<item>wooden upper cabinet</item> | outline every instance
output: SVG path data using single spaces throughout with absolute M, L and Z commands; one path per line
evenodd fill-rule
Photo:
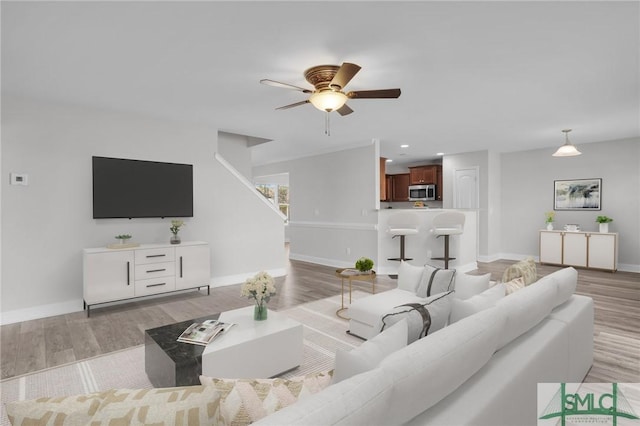
M 425 166 L 410 167 L 410 181 L 412 185 L 417 184 L 436 184 L 437 178 L 437 168 L 442 167 L 438 165 L 427 165 Z
M 407 174 L 400 174 L 392 175 L 392 188 L 393 186 L 392 199 L 394 201 L 409 201 L 409 192 L 408 188 L 410 184 L 410 174 L 406 173 Z
M 386 176 L 386 158 L 380 156 L 379 160 L 380 178 L 379 177 L 380 183 L 379 181 L 380 189 L 380 201 L 387 201 L 389 198 L 387 193 Z
M 442 201 L 443 188 L 442 187 L 443 177 L 442 170 L 442 166 L 438 165 L 436 169 L 436 198 L 437 200 Z

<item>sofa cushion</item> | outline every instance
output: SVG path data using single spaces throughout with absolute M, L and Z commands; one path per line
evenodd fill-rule
M 416 293 L 416 292 L 421 281 L 421 278 L 424 271 L 424 267 L 420 266 L 416 266 L 412 265 L 405 261 L 401 261 L 398 270 L 398 277 L 397 288 L 399 289 Z
M 453 290 L 453 285 L 455 273 L 455 269 L 443 269 L 434 267 L 429 265 L 425 265 L 419 286 L 416 292 L 417 296 L 425 298 L 437 294 Z
M 567 329 L 545 320 L 538 325 L 492 356 L 490 360 L 461 386 L 437 404 L 408 422 L 406 426 L 478 425 L 489 426 L 504 426 L 545 424 L 537 420 L 540 407 L 536 404 L 537 382 L 548 382 L 581 381 L 581 379 L 565 381 L 567 365 L 571 363 L 567 353 Z
M 556 298 L 554 302 L 554 307 L 562 304 L 568 300 L 575 292 L 577 285 L 578 272 L 572 267 L 564 268 L 542 278 L 538 281 L 544 282 L 548 279 L 554 279 L 557 289 Z
M 533 327 L 545 318 L 551 311 L 554 307 L 557 299 L 557 285 L 553 279 L 549 279 L 544 281 L 539 281 L 520 290 L 498 301 L 496 305 L 501 308 L 506 309 L 507 313 L 507 323 L 500 343 L 499 348 L 503 347 L 513 340 Z
M 421 338 L 442 328 L 447 324 L 449 315 L 451 310 L 451 300 L 453 297 L 453 292 L 446 292 L 431 297 L 422 302 L 405 304 L 395 307 L 382 316 L 381 320 L 380 329 L 382 331 L 387 329 L 400 321 L 406 321 L 408 325 L 408 331 L 407 342 L 410 344 Z
M 275 378 L 271 379 L 225 379 L 200 376 L 200 381 L 202 385 L 214 387 L 220 393 L 220 412 L 217 425 L 229 425 L 250 424 L 260 419 L 294 403 L 301 399 L 318 392 L 331 384 L 332 372 L 322 372 L 288 379 Z
M 333 383 L 337 383 L 348 378 L 372 369 L 378 366 L 379 362 L 393 352 L 407 345 L 408 325 L 407 320 L 402 320 L 389 327 L 381 333 L 350 351 L 346 351 L 338 348 L 336 352 Z
M 205 386 L 190 386 L 186 387 L 159 388 L 153 389 L 117 389 L 105 396 L 96 412 L 88 424 L 216 424 L 218 418 L 219 394 L 213 387 Z
M 454 284 L 455 297 L 459 299 L 467 299 L 473 296 L 481 293 L 489 288 L 491 275 L 490 273 L 482 275 L 471 275 L 462 273 L 455 275 Z
M 45 426 L 50 425 L 76 425 L 89 424 L 93 416 L 97 411 L 102 401 L 107 394 L 114 391 L 107 391 L 83 395 L 78 395 L 63 397 L 40 398 L 33 400 L 11 402 L 6 404 L 6 413 L 12 425 L 41 425 Z
M 529 285 L 537 280 L 537 275 L 535 262 L 533 258 L 529 257 L 510 266 L 504 271 L 502 278 L 502 282 L 507 282 L 519 277 L 523 277 L 524 279 L 525 285 Z
M 377 420 L 375 424 L 402 424 L 429 408 L 455 390 L 482 367 L 492 357 L 505 325 L 506 318 L 504 310 L 491 308 L 460 321 L 422 339 L 390 355 L 379 365 L 393 380 L 393 403 L 387 407 L 384 417 Z
M 451 312 L 449 319 L 450 323 L 454 323 L 464 318 L 491 307 L 498 301 L 505 296 L 505 285 L 500 283 L 469 299 L 463 300 L 454 298 L 452 301 Z
M 256 425 L 272 425 L 276 426 L 291 425 L 370 425 L 382 424 L 381 420 L 391 404 L 392 383 L 388 375 L 380 367 L 369 371 L 332 385 L 323 390 L 254 423 Z
M 378 324 L 382 315 L 392 307 L 407 303 L 419 302 L 423 302 L 424 298 L 417 297 L 415 293 L 399 289 L 395 289 L 382 292 L 356 300 L 349 306 L 348 314 L 352 321 L 356 321 L 375 326 Z M 368 336 L 360 336 L 365 338 Z

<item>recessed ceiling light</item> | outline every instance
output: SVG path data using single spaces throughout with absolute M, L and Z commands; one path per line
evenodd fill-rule
M 403 144 L 399 147 L 403 148 L 407 148 L 410 146 L 407 144 Z
M 393 162 L 393 160 L 391 159 L 386 159 L 386 162 Z
M 443 156 L 445 154 L 441 152 L 440 152 L 435 155 L 439 156 Z

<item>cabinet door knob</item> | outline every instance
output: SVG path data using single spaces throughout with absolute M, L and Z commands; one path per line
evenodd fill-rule
M 130 263 L 128 260 L 126 265 L 127 273 L 127 285 L 130 285 Z

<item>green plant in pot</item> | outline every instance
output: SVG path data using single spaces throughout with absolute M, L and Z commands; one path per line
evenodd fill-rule
M 355 264 L 355 268 L 362 273 L 370 273 L 374 265 L 374 262 L 370 259 L 365 257 L 361 257 L 361 258 L 357 260 Z
M 599 232 L 602 233 L 608 233 L 608 224 L 614 220 L 608 216 L 602 215 L 601 216 L 597 216 L 596 221 L 599 225 Z

